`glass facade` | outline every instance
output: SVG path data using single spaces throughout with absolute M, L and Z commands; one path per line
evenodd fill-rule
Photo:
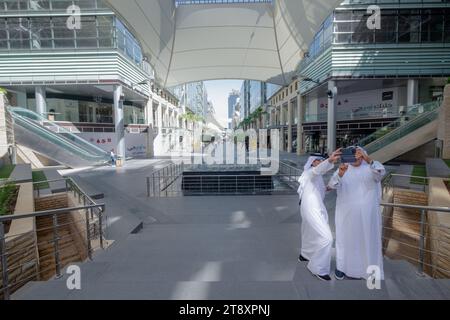
M 171 90 L 175 96 L 179 99 L 181 105 L 184 105 L 194 113 L 201 116 L 206 116 L 208 108 L 208 96 L 206 87 L 204 82 L 194 82 L 172 88 Z
M 364 10 L 337 10 L 335 13 L 335 32 L 334 43 L 343 44 L 400 43 L 450 43 L 450 8 L 428 8 L 426 9 L 386 9 L 381 11 L 381 28 L 372 30 L 367 27 L 368 19 L 372 16 Z
M 99 101 L 95 101 L 87 97 L 78 97 L 72 96 L 47 94 L 46 102 L 47 104 L 48 115 L 51 116 L 54 121 L 64 121 L 76 123 L 113 124 L 113 102 L 106 99 Z M 124 101 L 124 125 L 135 124 L 145 124 L 145 119 L 144 108 L 134 105 L 132 102 Z M 36 105 L 34 95 L 29 95 L 27 100 L 28 108 L 31 110 L 36 111 Z
M 105 49 L 117 49 L 123 53 L 132 61 L 139 66 L 143 66 L 143 54 L 139 43 L 119 19 L 115 18 L 113 14 L 101 0 L 49 0 L 45 1 L 21 0 L 0 0 L 0 50 L 12 50 L 17 51 L 21 50 L 32 51 L 44 50 Z M 85 10 L 80 18 L 81 28 L 77 29 L 71 29 L 67 27 L 67 23 L 70 18 L 66 11 L 70 5 L 76 5 Z M 35 11 L 46 11 L 49 15 L 41 16 L 31 15 Z M 148 68 L 144 68 L 147 73 L 152 73 Z

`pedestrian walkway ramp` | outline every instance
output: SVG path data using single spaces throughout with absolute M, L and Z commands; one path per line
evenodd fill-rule
M 439 113 L 442 101 L 436 101 L 430 103 L 413 106 L 409 108 L 405 116 L 376 131 L 376 132 L 360 141 L 359 145 L 363 147 L 373 158 L 383 163 L 390 161 L 431 141 L 437 138 L 438 122 Z
M 11 107 L 7 109 L 11 114 L 14 124 L 14 131 L 16 144 L 24 147 L 66 166 L 74 168 L 105 164 L 110 159 L 106 152 L 67 130 L 37 114 L 27 109 L 15 107 Z

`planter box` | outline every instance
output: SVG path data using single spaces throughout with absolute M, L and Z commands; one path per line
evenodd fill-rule
M 432 276 L 438 278 L 450 278 L 450 213 L 428 212 L 429 231 L 430 237 L 429 241 L 432 254 L 432 267 L 433 265 Z M 450 207 L 450 194 L 442 178 L 433 178 L 430 180 L 429 193 L 429 205 L 437 207 Z

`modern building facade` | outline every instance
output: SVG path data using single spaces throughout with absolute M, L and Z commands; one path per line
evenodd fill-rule
M 450 40 L 449 36 L 450 20 L 450 4 L 446 1 L 367 1 L 363 4 L 358 1 L 348 1 L 343 2 L 325 22 L 317 34 L 306 59 L 302 61 L 298 70 L 299 78 L 308 81 L 302 81 L 300 87 L 301 101 L 304 118 L 303 132 L 307 150 L 318 151 L 335 147 L 334 140 L 340 145 L 351 144 L 400 116 L 402 111 L 411 106 L 435 100 L 443 94 L 443 89 L 450 72 Z M 368 12 L 367 8 L 369 4 L 378 5 L 380 9 L 379 21 L 375 21 L 373 12 Z M 337 124 L 331 128 L 327 124 L 328 114 L 335 114 Z M 334 98 L 330 99 L 327 94 L 328 90 L 333 90 Z
M 231 91 L 228 98 L 228 123 L 229 121 L 228 128 L 231 129 L 232 127 L 232 120 L 234 116 L 237 100 L 238 100 L 240 96 L 240 92 L 236 90 Z
M 446 1 L 375 1 L 357 1 L 347 0 L 342 3 L 323 23 L 297 69 L 297 75 L 288 86 L 285 86 L 270 98 L 266 110 L 269 115 L 265 121 L 266 127 L 278 128 L 282 130 L 282 145 L 284 150 L 303 152 L 325 152 L 338 146 L 344 146 L 356 143 L 368 135 L 397 119 L 411 106 L 436 100 L 442 96 L 444 86 L 450 74 L 450 21 L 450 4 Z M 380 8 L 379 21 L 375 20 L 377 12 L 368 10 L 370 5 L 376 5 Z M 300 139 L 296 138 L 300 131 Z
M 154 72 L 135 37 L 106 5 L 102 0 L 70 1 L 53 0 L 39 1 L 14 1 L 0 1 L 0 86 L 9 90 L 11 105 L 31 109 L 95 144 L 107 151 L 114 149 L 120 155 L 138 157 L 165 153 L 168 140 L 177 140 L 170 128 L 179 127 L 179 119 L 184 111 L 179 105 L 177 97 L 167 90 L 163 90 L 154 79 Z M 83 14 L 76 15 L 78 8 Z
M 198 81 L 185 84 L 174 87 L 172 91 L 179 100 L 181 105 L 187 108 L 193 113 L 202 117 L 206 116 L 208 109 L 208 95 L 206 87 L 203 81 Z

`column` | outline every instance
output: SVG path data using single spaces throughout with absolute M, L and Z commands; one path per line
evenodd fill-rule
M 153 100 L 151 95 L 147 101 L 147 103 L 145 109 L 145 123 L 151 127 L 152 128 L 156 127 L 155 126 L 153 116 Z
M 301 94 L 298 94 L 297 99 L 297 115 L 298 119 L 297 126 L 297 154 L 299 155 L 303 155 L 304 153 L 304 141 L 303 130 L 303 126 L 305 103 L 304 97 L 301 96 Z
M 36 112 L 45 118 L 47 118 L 47 114 L 46 97 L 46 91 L 44 86 L 37 86 L 36 85 L 35 90 L 36 111 Z
M 419 103 L 419 80 L 415 79 L 410 79 L 408 80 L 407 89 L 407 106 L 411 106 Z
M 285 148 L 285 143 L 284 139 L 285 137 L 284 130 L 285 122 L 283 108 L 284 110 L 284 105 L 281 105 L 280 108 L 280 118 L 279 116 L 280 122 L 280 150 L 282 151 L 286 151 Z
M 124 123 L 123 100 L 123 89 L 121 85 L 114 85 L 114 114 L 115 126 L 116 144 L 115 153 L 119 156 L 125 161 L 125 132 Z
M 8 153 L 8 136 L 7 132 L 6 113 L 6 105 L 5 100 L 6 98 L 4 94 L 0 91 L 0 157 L 5 157 Z
M 288 150 L 286 150 L 290 153 L 292 152 L 293 134 L 292 136 L 293 122 L 293 105 L 291 101 L 289 101 L 288 104 Z
M 336 101 L 337 89 L 335 81 L 329 81 L 328 84 L 328 121 L 327 128 L 328 126 L 327 141 L 327 151 L 329 154 L 335 150 L 336 150 Z

